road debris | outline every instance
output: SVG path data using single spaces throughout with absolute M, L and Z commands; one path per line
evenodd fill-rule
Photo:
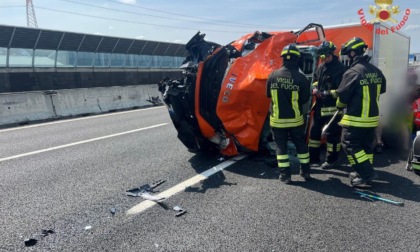
M 143 199 L 152 201 L 156 202 L 160 202 L 166 199 L 164 198 L 166 197 L 158 197 L 147 192 L 142 192 L 140 195 Z
M 187 211 L 181 207 L 179 206 L 174 206 L 173 209 L 174 210 L 176 211 L 175 216 L 178 217 L 186 213 Z
M 158 180 L 154 182 L 149 185 L 150 184 L 146 184 L 144 185 L 139 187 L 140 190 L 143 190 L 149 192 L 153 192 L 153 189 L 162 184 L 167 181 L 165 180 Z
M 92 226 L 86 226 L 85 229 L 85 231 L 91 230 L 92 228 Z
M 116 208 L 111 208 L 110 211 L 110 213 L 114 216 L 116 212 Z
M 44 237 L 48 236 L 50 234 L 54 234 L 55 233 L 54 230 L 51 229 L 47 230 L 43 229 L 41 232 L 41 235 Z
M 150 184 L 146 184 L 139 187 L 128 190 L 125 192 L 127 196 L 138 197 L 142 197 L 142 194 L 145 192 L 152 192 L 153 194 L 154 190 L 153 189 L 162 184 L 167 181 L 165 180 L 158 180 Z
M 39 240 L 31 238 L 29 239 L 25 239 L 24 242 L 26 247 L 28 247 L 36 245 L 38 241 Z
M 41 234 L 36 234 L 32 236 L 38 237 L 36 236 L 41 236 L 43 238 L 51 234 L 53 234 L 56 232 L 52 229 L 42 229 L 41 232 Z M 38 240 L 34 238 L 28 238 L 24 240 L 25 246 L 28 247 L 36 245 L 38 242 Z

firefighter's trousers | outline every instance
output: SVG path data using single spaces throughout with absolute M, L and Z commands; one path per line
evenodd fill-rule
M 355 171 L 363 178 L 370 177 L 374 172 L 373 165 L 373 143 L 375 135 L 375 128 L 346 127 L 343 127 L 343 132 L 342 141 L 343 149 L 347 156 L 349 162 Z
M 321 136 L 322 128 L 331 120 L 332 116 L 326 116 L 322 117 L 316 113 L 315 114 L 313 124 L 310 131 L 310 137 L 308 145 L 309 149 L 311 163 L 320 163 L 320 158 Z M 341 142 L 341 126 L 337 125 L 340 120 L 341 116 L 338 116 L 330 126 L 327 131 L 326 134 L 327 145 L 326 162 L 330 164 L 334 163 L 337 161 L 341 147 L 340 140 Z
M 301 166 L 301 173 L 310 173 L 309 156 L 309 152 L 305 140 L 304 126 L 290 128 L 276 128 L 272 127 L 272 132 L 274 140 L 276 147 L 278 166 L 280 168 L 282 173 L 291 174 L 290 165 L 288 153 L 288 144 L 289 135 L 296 148 L 297 153 Z

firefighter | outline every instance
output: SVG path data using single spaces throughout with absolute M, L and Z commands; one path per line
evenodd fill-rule
M 343 127 L 342 145 L 349 161 L 355 172 L 350 173 L 351 185 L 354 186 L 365 184 L 369 184 L 378 177 L 377 173 L 373 170 L 373 142 L 375 135 L 375 129 L 379 123 L 379 96 L 386 91 L 386 80 L 381 70 L 369 63 L 370 57 L 364 54 L 368 47 L 362 39 L 355 37 L 346 42 L 342 47 L 340 54 L 349 56 L 350 62 L 350 68 L 344 73 L 342 82 L 336 92 L 338 96 L 337 103 L 337 108 L 341 110 L 346 107 L 346 111 L 339 124 Z
M 289 44 L 282 49 L 281 56 L 283 59 L 283 66 L 279 69 L 271 73 L 267 81 L 267 97 L 271 98 L 270 111 L 270 125 L 276 147 L 278 167 L 280 168 L 280 180 L 287 184 L 291 184 L 291 170 L 288 153 L 288 140 L 289 136 L 295 145 L 300 163 L 301 170 L 300 175 L 308 182 L 311 178 L 310 173 L 309 154 L 305 139 L 304 119 L 302 111 L 302 105 L 308 102 L 310 97 L 310 82 L 303 74 L 299 72 L 298 63 L 300 56 L 300 52 L 295 44 Z
M 337 110 L 336 105 L 336 91 L 342 79 L 346 67 L 340 62 L 338 56 L 334 55 L 334 51 L 336 50 L 336 46 L 331 41 L 324 41 L 318 48 L 318 54 L 323 62 L 317 69 L 314 74 L 314 80 L 312 93 L 315 97 L 313 121 L 313 124 L 310 131 L 309 148 L 311 164 L 320 164 L 320 157 L 321 135 L 322 129 L 331 119 L 334 114 Z M 339 153 L 341 149 L 340 141 L 341 133 L 341 128 L 338 124 L 339 119 L 336 119 L 329 127 L 326 133 L 327 146 L 327 150 L 325 162 L 322 165 L 322 169 L 329 169 L 336 166 Z

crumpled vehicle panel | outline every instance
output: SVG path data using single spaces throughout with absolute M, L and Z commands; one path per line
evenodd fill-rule
M 266 80 L 272 71 L 282 66 L 282 59 L 280 55 L 283 47 L 291 43 L 297 43 L 301 51 L 302 56 L 299 65 L 303 73 L 310 78 L 317 64 L 316 47 L 327 38 L 339 46 L 351 36 L 358 36 L 370 42 L 372 35 L 365 27 L 340 27 L 324 30 L 321 25 L 311 24 L 297 32 L 288 31 L 280 32 L 258 32 L 247 34 L 225 46 L 203 40 L 205 35 L 199 32 L 188 42 L 186 47 L 190 55 L 186 58 L 181 67 L 184 71 L 182 79 L 174 80 L 164 78 L 159 84 L 159 89 L 162 93 L 164 101 L 178 134 L 178 138 L 191 152 L 208 151 L 216 151 L 225 156 L 234 156 L 244 152 L 259 152 L 263 149 L 270 137 L 267 121 L 270 100 L 266 96 Z

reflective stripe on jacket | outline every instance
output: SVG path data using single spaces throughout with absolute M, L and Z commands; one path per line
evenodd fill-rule
M 337 107 L 343 107 L 347 106 L 347 110 L 340 123 L 342 126 L 365 127 L 376 127 L 379 123 L 379 96 L 386 91 L 386 80 L 381 70 L 369 63 L 369 56 L 364 56 L 362 57 L 356 57 L 355 61 L 345 73 L 342 81 L 337 91 L 338 98 L 337 101 Z
M 314 73 L 314 82 L 319 82 L 316 88 L 322 92 L 336 90 L 339 86 L 342 80 L 343 75 L 346 69 L 346 67 L 341 63 L 336 55 L 333 55 L 332 61 L 328 63 L 323 63 L 318 67 Z M 315 107 L 315 111 L 322 116 L 331 116 L 335 113 L 336 109 L 336 98 L 331 95 L 328 95 L 321 99 L 317 99 L 317 103 Z
M 300 72 L 296 63 L 286 62 L 283 67 L 271 73 L 267 81 L 267 97 L 271 97 L 270 114 L 270 126 L 277 128 L 286 128 L 297 127 L 304 124 L 302 109 L 302 105 L 309 101 L 310 95 L 310 81 Z
M 322 107 L 321 110 L 321 116 L 330 116 L 334 115 L 337 110 L 338 109 L 334 106 L 335 107 Z

